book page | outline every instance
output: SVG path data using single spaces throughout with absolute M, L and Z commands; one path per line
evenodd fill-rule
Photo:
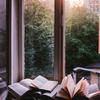
M 42 94 L 53 98 L 57 95 L 58 91 L 60 91 L 61 87 L 61 85 L 57 85 L 56 87 L 52 92 L 48 93 L 47 93 Z
M 61 83 L 61 87 L 66 91 L 68 78 L 66 77 L 68 76 L 65 76 L 62 81 Z
M 20 84 L 28 88 L 31 88 L 29 87 L 33 84 L 31 84 L 33 80 L 31 79 L 30 79 L 26 78 L 28 79 L 24 79 L 19 82 Z
M 73 96 L 81 89 L 82 83 L 84 79 L 83 77 L 76 85 L 73 93 Z
M 44 77 L 40 75 L 34 79 L 31 84 L 35 86 L 40 89 L 42 86 L 48 82 L 48 79 L 44 78 Z
M 62 87 L 59 92 L 58 90 L 58 92 L 56 96 L 59 97 L 63 98 L 67 100 L 71 100 L 71 98 L 69 92 L 64 90 Z
M 39 88 L 45 90 L 52 92 L 51 91 L 57 86 L 58 82 L 56 81 L 48 81 L 41 87 Z
M 21 96 L 30 89 L 24 86 L 19 83 L 15 83 L 13 84 L 8 86 L 8 89 L 13 95 L 21 97 L 19 96 Z
M 73 92 L 75 88 L 75 83 L 70 73 L 67 77 L 68 79 L 67 84 L 67 88 L 69 92 L 71 97 L 73 96 Z
M 80 91 L 86 96 L 88 96 L 89 92 L 89 84 L 85 78 L 82 82 L 82 87 L 81 85 Z

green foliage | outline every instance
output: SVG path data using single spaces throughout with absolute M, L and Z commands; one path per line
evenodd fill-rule
M 37 68 L 39 70 L 43 69 L 47 67 L 50 68 L 51 65 L 52 67 L 52 52 L 53 46 L 52 41 L 53 37 L 52 39 L 53 33 L 53 16 L 51 12 L 51 10 L 49 10 L 46 6 L 39 2 L 39 0 L 34 0 L 34 1 L 31 6 L 27 6 L 25 9 L 25 65 L 26 69 L 31 68 L 29 69 L 35 68 Z M 30 77 L 30 71 L 26 70 L 26 76 L 29 75 Z M 32 71 L 31 74 L 32 76 Z M 33 70 L 34 73 L 34 69 Z
M 50 72 L 50 68 L 52 65 L 52 54 L 54 50 L 53 49 L 53 44 L 54 40 L 53 35 L 53 24 L 54 26 L 53 19 L 53 12 L 44 5 L 37 0 L 34 0 L 34 3 L 32 3 L 32 6 L 29 6 L 25 7 L 25 70 L 26 76 L 30 76 L 35 73 L 36 74 L 40 73 L 42 70 L 46 72 Z M 84 66 L 93 63 L 100 62 L 98 52 L 98 18 L 96 14 L 92 12 L 89 12 L 88 9 L 87 9 L 83 7 L 78 7 L 80 8 L 76 8 L 70 9 L 70 10 L 67 16 L 66 21 L 66 60 L 68 68 L 69 69 L 68 72 L 72 71 L 73 68 L 79 66 Z
M 72 9 L 71 10 L 67 17 L 66 36 L 66 53 L 67 63 L 69 68 L 69 72 L 71 71 L 73 67 L 82 66 L 83 66 L 93 63 L 100 62 L 100 56 L 98 54 L 98 18 L 96 14 L 92 12 L 89 12 L 88 9 L 87 9 L 83 7 L 81 7 Z

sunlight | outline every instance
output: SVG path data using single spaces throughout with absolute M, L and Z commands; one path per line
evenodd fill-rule
M 70 7 L 79 7 L 83 6 L 84 2 L 83 0 L 70 0 Z
M 46 0 L 39 0 L 40 2 L 44 2 Z

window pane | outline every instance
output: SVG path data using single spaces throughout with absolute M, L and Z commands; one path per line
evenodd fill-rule
M 7 94 L 8 93 L 4 91 L 6 90 L 7 92 L 6 85 L 6 67 L 8 67 L 7 64 L 7 58 L 8 58 L 6 54 L 7 54 L 7 47 L 8 45 L 6 41 L 7 39 L 6 40 L 7 35 L 6 30 L 6 0 L 0 0 L 0 98 L 3 98 L 1 99 L 5 100 L 5 98 Z
M 99 24 L 99 16 L 98 16 L 100 12 L 100 1 L 98 0 L 66 0 L 66 11 L 65 9 L 66 15 L 66 59 L 67 65 L 65 66 L 68 66 L 66 70 L 66 74 L 69 73 L 73 72 L 73 70 L 76 71 L 77 79 L 77 81 L 82 77 L 84 76 L 91 83 L 95 83 L 100 79 L 98 78 L 97 78 L 96 82 L 95 79 L 93 82 L 93 77 L 98 77 L 99 77 L 98 74 L 92 74 L 93 73 L 89 70 L 92 69 L 94 71 L 96 71 L 98 73 L 97 70 L 98 69 L 100 69 L 100 54 L 98 54 L 98 36 L 99 30 L 98 32 Z M 77 67 L 81 67 L 84 69 L 79 68 Z
M 53 77 L 53 73 L 54 57 L 54 0 L 24 0 L 24 7 L 25 29 L 25 77 L 32 77 L 36 76 L 40 74 L 44 76 L 51 77 Z

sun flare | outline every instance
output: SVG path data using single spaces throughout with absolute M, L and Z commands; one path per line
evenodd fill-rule
M 70 6 L 73 7 L 79 7 L 83 6 L 84 1 L 82 0 L 70 0 Z

